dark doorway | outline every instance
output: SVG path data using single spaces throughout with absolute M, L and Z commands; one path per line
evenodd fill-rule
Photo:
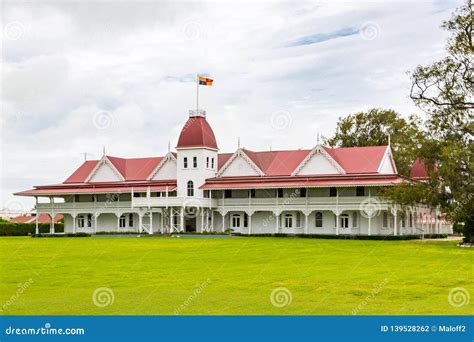
M 191 217 L 193 218 L 186 218 L 185 221 L 185 231 L 188 232 L 196 232 L 196 217 Z

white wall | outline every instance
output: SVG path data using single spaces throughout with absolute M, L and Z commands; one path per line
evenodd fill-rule
M 170 159 L 165 162 L 158 171 L 152 178 L 152 180 L 165 180 L 176 179 L 177 177 L 177 164 L 175 160 Z
M 231 163 L 224 171 L 221 175 L 221 177 L 246 176 L 258 176 L 259 174 L 249 163 L 245 158 L 241 156 L 237 156 Z
M 99 165 L 99 167 L 89 181 L 92 182 L 101 182 L 116 181 L 120 181 L 121 179 L 117 174 L 112 168 L 111 166 L 106 163 L 104 163 Z

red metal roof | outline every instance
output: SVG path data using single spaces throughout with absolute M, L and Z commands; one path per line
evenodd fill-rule
M 245 149 L 243 150 L 249 158 L 260 168 L 266 176 L 275 176 L 290 175 L 311 151 L 312 150 L 297 150 L 275 151 L 268 151 L 256 152 Z
M 214 133 L 212 129 L 207 121 L 205 117 L 197 116 L 193 116 L 188 119 L 181 132 L 179 137 L 177 146 L 178 148 L 195 147 L 207 147 L 217 149 L 217 144 Z
M 23 215 L 25 216 L 20 216 L 12 218 L 9 221 L 13 223 L 31 223 L 36 222 L 36 216 L 34 215 Z M 41 223 L 50 223 L 51 221 L 50 216 L 46 214 L 40 214 L 38 217 L 38 222 Z M 59 220 L 63 219 L 63 215 L 59 214 L 56 214 L 54 220 L 56 224 Z
M 64 183 L 77 183 L 84 182 L 96 166 L 99 161 L 97 160 L 88 160 L 90 161 L 85 161 L 75 172 L 66 179 Z
M 370 173 L 377 172 L 379 167 L 386 152 L 388 146 L 369 146 L 365 147 L 334 148 L 324 147 L 325 151 L 348 173 Z
M 390 176 L 385 175 L 381 176 L 354 175 L 350 176 L 340 176 L 336 175 L 331 177 L 288 177 L 284 178 L 272 177 L 247 177 L 246 181 L 238 178 L 230 179 L 215 178 L 207 180 L 206 184 L 202 185 L 200 189 L 240 189 L 263 188 L 305 187 L 351 186 L 378 186 L 389 185 L 406 182 L 406 180 L 396 175 Z
M 410 173 L 410 177 L 414 179 L 428 179 L 428 173 L 425 165 L 423 161 L 416 159 L 418 160 L 415 160 L 412 166 Z

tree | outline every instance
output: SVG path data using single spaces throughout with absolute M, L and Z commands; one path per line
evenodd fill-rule
M 331 139 L 325 140 L 328 145 L 336 147 L 375 146 L 388 145 L 389 135 L 391 140 L 390 144 L 394 152 L 394 158 L 398 171 L 401 175 L 409 176 L 411 166 L 417 156 L 419 147 L 423 142 L 425 134 L 420 130 L 421 124 L 421 120 L 415 116 L 411 116 L 407 119 L 403 118 L 400 114 L 392 110 L 377 109 L 375 108 L 365 112 L 361 112 L 339 119 L 335 134 Z
M 472 39 L 473 23 L 473 6 L 469 0 L 454 13 L 453 17 L 441 26 L 452 34 L 447 43 L 447 56 L 439 61 L 427 66 L 418 66 L 411 75 L 412 85 L 410 95 L 416 105 L 427 114 L 428 135 L 419 149 L 419 156 L 426 166 L 429 177 L 428 182 L 396 186 L 387 192 L 387 196 L 398 203 L 410 205 L 419 202 L 440 207 L 443 213 L 454 222 L 464 222 L 465 241 L 474 242 L 473 165 L 474 146 L 473 141 L 474 80 L 473 71 L 474 52 Z

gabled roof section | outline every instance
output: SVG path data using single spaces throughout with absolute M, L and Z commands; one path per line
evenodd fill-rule
M 160 161 L 149 175 L 147 178 L 147 180 L 151 180 L 167 162 L 172 161 L 176 162 L 177 160 L 176 155 L 170 152 L 168 152 L 166 156 L 162 158 L 161 159 Z
M 418 180 L 425 180 L 429 178 L 427 168 L 425 164 L 422 160 L 418 159 L 416 160 L 415 160 L 410 171 L 410 178 Z
M 90 161 L 86 161 L 75 171 L 63 182 L 65 183 L 80 183 L 84 182 L 94 169 L 99 162 L 99 160 L 88 160 Z
M 333 158 L 331 154 L 328 152 L 326 148 L 320 145 L 316 145 L 311 151 L 304 159 L 296 168 L 292 174 L 294 176 L 299 174 L 310 162 L 315 156 L 320 155 L 331 165 L 335 172 L 326 172 L 329 173 L 334 173 L 345 174 L 346 172 L 344 168 L 339 164 L 337 160 Z M 319 173 L 324 175 L 324 172 Z
M 106 181 L 115 181 L 119 180 L 121 181 L 125 181 L 125 177 L 124 177 L 125 171 L 125 164 L 124 160 L 120 158 L 110 157 L 104 155 L 101 159 L 96 165 L 92 171 L 85 180 L 85 182 L 94 182 L 94 178 L 102 172 L 106 173 L 106 172 L 110 173 L 104 177 L 114 177 L 117 179 L 111 179 Z M 95 180 L 100 182 L 104 181 L 103 179 Z M 124 171 L 123 175 L 121 171 Z
M 260 176 L 264 176 L 265 174 L 249 155 L 246 153 L 248 153 L 252 154 L 253 152 L 239 148 L 238 148 L 234 154 L 229 158 L 227 160 L 223 166 L 220 169 L 217 174 L 217 178 L 218 177 L 222 176 L 225 172 L 238 158 L 242 158 L 256 174 Z
M 378 169 L 377 172 L 383 174 L 396 174 L 397 170 L 396 165 L 394 161 L 392 151 L 390 147 L 391 146 L 387 146 L 384 156 L 382 158 Z

